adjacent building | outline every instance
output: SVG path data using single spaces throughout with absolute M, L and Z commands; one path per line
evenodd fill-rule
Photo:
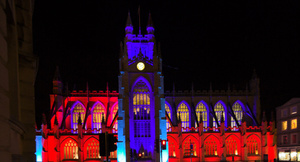
M 120 45 L 119 70 L 119 87 L 118 92 L 107 89 L 103 91 L 89 90 L 88 85 L 86 90 L 79 91 L 75 90 L 71 92 L 64 88 L 57 68 L 53 81 L 53 92 L 50 96 L 50 113 L 47 121 L 44 117 L 41 133 L 42 139 L 42 157 L 44 162 L 74 161 L 87 162 L 98 161 L 105 158 L 99 156 L 99 133 L 108 132 L 118 137 L 117 151 L 111 153 L 110 157 L 113 161 L 128 162 L 134 159 L 141 161 L 176 161 L 180 162 L 187 161 L 209 161 L 234 160 L 238 161 L 247 160 L 251 161 L 260 160 L 273 160 L 277 158 L 276 149 L 276 133 L 274 121 L 267 123 L 264 113 L 261 121 L 261 117 L 259 78 L 254 74 L 248 85 L 242 90 L 213 90 L 211 86 L 208 90 L 194 90 L 192 84 L 190 90 L 176 92 L 175 88 L 171 91 L 164 91 L 164 77 L 162 71 L 162 62 L 160 46 L 155 40 L 154 29 L 150 13 L 146 30 L 146 34 L 142 34 L 140 26 L 137 34 L 133 34 L 134 28 L 131 21 L 129 13 L 125 28 L 125 39 Z M 159 143 L 163 140 L 167 141 L 166 149 L 162 149 Z
M 7 162 L 31 162 L 36 160 L 35 155 L 35 104 L 34 91 L 35 77 L 37 70 L 37 60 L 36 55 L 33 54 L 32 39 L 32 24 L 33 4 L 33 0 L 0 0 L 0 112 L 0 124 L 1 128 L 0 135 L 0 161 Z
M 276 108 L 277 114 L 277 131 L 278 139 L 277 137 L 278 149 L 278 154 L 279 160 L 286 161 L 300 161 L 300 130 L 299 126 L 300 114 L 300 98 L 293 98 L 281 106 Z

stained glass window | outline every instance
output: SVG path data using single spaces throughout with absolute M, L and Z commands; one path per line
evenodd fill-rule
M 234 105 L 233 105 L 232 109 L 237 120 L 239 124 L 240 125 L 241 125 L 241 121 L 242 119 L 243 113 L 241 105 L 237 102 L 236 101 Z M 237 126 L 236 122 L 232 116 L 231 119 L 231 127 L 238 127 L 238 124 Z M 232 130 L 239 130 L 236 128 L 234 129 Z
M 78 148 L 77 143 L 72 140 L 69 140 L 64 144 L 63 148 L 64 146 L 63 150 L 64 148 L 64 158 L 62 159 L 78 159 Z
M 92 119 L 93 123 L 93 129 L 95 129 L 99 130 L 101 127 L 102 118 L 104 117 L 104 120 L 106 120 L 106 115 L 105 108 L 102 104 L 98 102 L 94 107 L 93 110 L 92 114 L 93 114 L 92 118 L 94 119 Z
M 117 132 L 118 126 L 118 121 L 116 120 L 113 126 L 113 131 L 112 129 L 113 133 L 117 133 L 118 131 Z M 118 111 L 118 105 L 116 105 L 115 107 L 114 105 L 113 112 L 113 116 L 112 121 L 114 119 L 116 114 Z
M 223 111 L 223 118 L 225 121 L 225 114 L 223 105 L 219 102 L 215 105 L 214 109 L 215 113 L 215 114 L 217 118 L 219 125 L 220 123 L 221 119 L 221 115 Z M 217 128 L 218 126 L 218 125 L 215 120 L 215 118 L 213 118 L 213 127 Z
M 251 136 L 247 139 L 248 155 L 258 155 L 259 153 L 259 142 L 257 138 L 253 136 Z
M 74 130 L 77 130 L 78 128 L 78 123 L 79 115 L 80 115 L 82 123 L 84 121 L 85 117 L 85 110 L 84 106 L 80 103 L 78 103 L 74 106 L 72 114 L 72 126 Z
M 171 112 L 169 107 L 166 103 L 165 106 L 165 110 L 171 120 Z M 166 124 L 167 132 L 171 131 L 169 129 L 171 126 L 168 120 L 166 120 Z
M 234 155 L 238 155 L 238 145 L 236 140 L 231 137 L 229 137 L 226 141 L 225 146 L 226 144 L 226 149 L 227 155 L 232 155 L 230 156 Z
M 182 128 L 189 128 L 189 110 L 187 106 L 183 101 L 178 107 L 177 112 L 177 118 L 178 116 L 178 119 L 180 114 L 180 119 L 182 124 Z M 185 131 L 185 129 L 181 129 L 184 131 Z
M 197 105 L 196 109 L 196 113 L 197 119 L 200 123 L 200 116 L 202 112 L 202 117 L 204 129 L 205 128 L 208 126 L 207 110 L 207 108 L 203 102 L 201 102 Z M 197 123 L 195 123 L 195 126 L 197 126 Z
M 183 146 L 183 148 L 184 156 L 188 157 L 186 156 L 197 156 L 197 143 L 196 145 L 195 141 L 191 140 L 191 138 L 189 138 L 185 140 Z
M 95 140 L 91 140 L 91 142 L 89 142 L 86 149 L 87 153 L 86 156 L 87 154 L 87 159 L 98 159 L 100 158 L 99 149 L 99 141 Z
M 134 140 L 136 151 L 140 150 L 143 145 L 144 149 L 146 145 L 147 146 L 151 145 L 150 142 L 151 133 L 150 128 L 151 123 L 150 116 L 150 92 L 146 83 L 141 80 L 135 84 L 132 95 L 133 95 L 132 101 L 133 105 L 133 112 Z M 142 157 L 146 157 L 146 153 L 145 155 Z
M 205 142 L 204 146 L 205 148 L 205 156 L 218 156 L 217 142 L 218 141 L 212 138 L 208 138 Z

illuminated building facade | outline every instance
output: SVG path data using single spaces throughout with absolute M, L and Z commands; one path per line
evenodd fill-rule
M 228 90 L 219 91 L 210 89 L 209 91 L 184 91 L 164 91 L 164 78 L 162 74 L 162 63 L 160 45 L 156 43 L 153 24 L 150 14 L 146 29 L 147 33 L 143 35 L 139 27 L 139 34 L 133 34 L 133 27 L 129 13 L 125 29 L 124 42 L 120 44 L 120 56 L 119 63 L 120 73 L 118 78 L 119 82 L 119 92 L 110 92 L 107 87 L 106 92 L 90 91 L 74 91 L 70 93 L 62 91 L 62 85 L 58 70 L 53 81 L 53 92 L 50 96 L 51 102 L 50 125 L 44 120 L 41 133 L 43 149 L 42 153 L 43 161 L 99 161 L 99 139 L 98 134 L 102 132 L 115 133 L 119 140 L 117 150 L 110 155 L 112 159 L 119 162 L 130 161 L 140 154 L 140 161 L 208 161 L 233 160 L 248 160 L 252 161 L 265 159 L 272 160 L 276 158 L 275 122 L 270 122 L 269 127 L 264 117 L 262 123 L 259 119 L 261 109 L 260 108 L 259 80 L 255 74 L 250 82 L 250 88 L 242 91 Z M 166 150 L 157 150 L 158 146 L 156 141 L 167 140 Z
M 300 161 L 300 130 L 299 126 L 300 114 L 300 108 L 299 110 L 300 104 L 300 98 L 292 98 L 292 99 L 276 109 L 277 113 L 277 132 L 278 136 L 277 140 L 278 146 L 278 154 L 279 160 L 284 161 Z

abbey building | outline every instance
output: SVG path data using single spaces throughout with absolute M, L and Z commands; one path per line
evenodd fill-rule
M 134 28 L 129 13 L 125 29 L 125 37 L 120 46 L 119 68 L 120 72 L 118 77 L 119 85 L 118 92 L 107 89 L 103 91 L 96 91 L 87 89 L 83 91 L 64 91 L 58 69 L 53 80 L 53 92 L 50 96 L 51 103 L 49 121 L 44 120 L 41 131 L 42 145 L 41 157 L 43 161 L 48 162 L 70 161 L 91 162 L 106 159 L 99 154 L 99 133 L 107 132 L 115 135 L 118 139 L 117 150 L 110 153 L 110 160 L 122 162 L 139 161 L 212 161 L 233 160 L 237 161 L 246 160 L 250 161 L 261 160 L 273 160 L 277 158 L 276 151 L 276 144 L 275 121 L 267 122 L 263 113 L 261 116 L 259 78 L 254 74 L 249 83 L 249 88 L 240 91 L 230 90 L 203 90 L 175 91 L 175 87 L 171 92 L 164 90 L 164 77 L 162 71 L 162 63 L 160 45 L 155 41 L 154 28 L 150 13 L 146 30 L 148 34 L 141 34 L 141 28 L 137 34 L 133 33 Z M 160 141 L 166 141 L 166 149 L 162 149 Z

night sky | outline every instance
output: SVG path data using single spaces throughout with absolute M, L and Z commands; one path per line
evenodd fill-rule
M 214 90 L 226 90 L 229 83 L 231 88 L 244 90 L 255 69 L 261 83 L 261 107 L 268 112 L 292 98 L 300 96 L 300 39 L 299 35 L 300 9 L 299 1 L 273 1 L 249 0 L 233 2 L 229 1 L 220 2 L 214 1 L 207 1 L 199 3 L 180 3 L 171 1 L 156 3 L 152 1 L 137 1 L 133 2 L 121 1 L 108 2 L 98 1 L 55 1 L 35 0 L 33 19 L 33 28 L 34 52 L 39 58 L 39 66 L 35 85 L 36 91 L 36 109 L 37 125 L 41 124 L 41 113 L 48 113 L 50 108 L 49 95 L 52 91 L 52 80 L 56 66 L 59 66 L 63 83 L 68 85 L 69 90 L 85 90 L 87 81 L 91 90 L 105 90 L 107 81 L 111 90 L 118 90 L 118 77 L 119 71 L 118 67 L 120 44 L 125 34 L 124 30 L 128 11 L 130 11 L 135 33 L 138 33 L 138 5 L 141 9 L 141 21 L 142 33 L 146 33 L 145 28 L 150 10 L 154 24 L 156 40 L 161 43 L 161 47 L 163 62 L 163 74 L 165 78 L 165 90 L 171 90 L 174 82 L 177 90 L 191 90 L 192 82 L 196 90 L 209 89 L 210 82 Z

